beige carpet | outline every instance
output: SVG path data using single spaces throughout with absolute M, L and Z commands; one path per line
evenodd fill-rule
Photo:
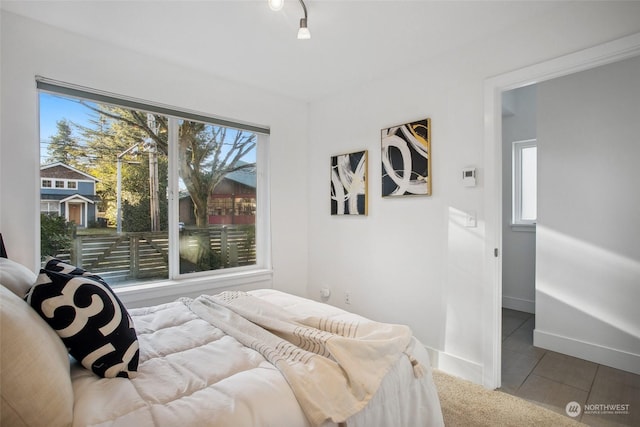
M 511 426 L 515 427 L 530 426 L 575 427 L 584 425 L 569 418 L 533 404 L 524 400 L 500 391 L 488 390 L 481 386 L 446 374 L 440 371 L 434 370 L 433 375 L 438 391 L 446 427 L 459 427 L 481 426 L 494 427 Z

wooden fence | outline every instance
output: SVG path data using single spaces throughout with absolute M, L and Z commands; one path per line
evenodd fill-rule
M 155 278 L 162 279 L 168 277 L 168 258 L 169 244 L 167 232 L 134 232 L 109 235 L 86 235 L 78 236 L 74 239 L 71 250 L 57 254 L 56 257 L 103 277 L 108 282 L 116 282 Z M 202 229 L 186 229 L 180 232 L 181 273 L 193 271 L 193 264 L 184 258 L 190 250 L 206 242 L 218 261 L 218 268 L 227 268 L 237 266 L 255 264 L 255 226 L 220 225 Z

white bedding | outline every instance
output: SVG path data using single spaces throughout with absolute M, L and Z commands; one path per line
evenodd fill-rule
M 139 373 L 135 379 L 100 379 L 79 365 L 73 366 L 71 372 L 75 399 L 74 412 L 74 426 L 112 425 L 141 427 L 146 426 L 311 426 L 288 384 L 279 371 L 261 355 L 197 316 L 182 301 L 152 307 L 130 310 L 140 342 L 140 356 Z M 378 391 L 364 409 L 347 420 L 348 426 L 443 426 L 441 411 L 426 352 L 418 342 L 413 340 L 413 355 L 427 371 L 422 378 L 416 380 L 410 360 L 404 356 L 398 359 L 384 378 Z M 358 316 L 333 307 L 272 290 L 258 290 L 250 294 L 279 306 L 297 316 L 319 316 L 342 320 L 362 320 Z

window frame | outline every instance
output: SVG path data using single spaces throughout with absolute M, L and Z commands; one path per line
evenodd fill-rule
M 119 284 L 113 288 L 130 307 L 147 305 L 181 295 L 197 295 L 208 290 L 250 285 L 264 287 L 272 287 L 271 239 L 269 164 L 269 127 L 224 119 L 201 113 L 78 86 L 37 76 L 36 80 L 38 92 L 91 101 L 165 115 L 171 124 L 169 135 L 169 156 L 168 187 L 169 210 L 168 215 L 169 257 L 168 278 L 141 282 L 134 282 Z M 179 262 L 179 208 L 178 133 L 178 120 L 191 120 L 253 132 L 257 136 L 256 147 L 257 180 L 256 184 L 257 208 L 255 219 L 256 231 L 256 263 L 252 265 L 191 273 L 180 273 Z
M 40 199 L 40 213 L 51 214 L 59 214 L 60 210 L 60 203 L 57 201 L 52 201 L 48 200 L 42 201 L 42 199 Z M 47 209 L 43 211 L 43 205 L 46 204 Z M 55 209 L 51 209 L 52 204 L 54 207 L 55 205 Z
M 536 148 L 536 156 L 537 154 L 537 139 L 530 139 L 526 140 L 521 140 L 512 142 L 512 224 L 512 229 L 516 231 L 534 231 L 537 221 L 537 212 L 536 219 L 526 219 L 522 217 L 523 188 L 522 172 L 522 151 L 528 148 Z M 536 181 L 537 179 L 537 169 L 536 171 Z
M 64 189 L 77 190 L 80 182 L 92 182 L 90 181 L 71 179 L 47 178 L 41 178 L 41 184 L 40 189 L 51 189 L 62 190 Z M 49 185 L 45 185 L 46 182 Z M 57 185 L 60 183 L 60 186 Z

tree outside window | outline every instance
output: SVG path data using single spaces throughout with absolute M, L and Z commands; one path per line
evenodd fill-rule
M 119 258 L 149 256 L 149 260 L 137 259 L 136 272 L 116 278 L 123 281 L 165 278 L 182 274 L 255 264 L 257 145 L 257 133 L 202 121 L 188 120 L 81 99 L 75 99 L 42 92 L 41 118 L 52 114 L 42 109 L 53 104 L 58 115 L 54 134 L 41 136 L 43 150 L 42 164 L 63 163 L 97 179 L 95 201 L 87 195 L 82 201 L 97 207 L 96 221 L 85 229 L 77 228 L 76 238 L 67 253 L 56 253 L 58 247 L 44 244 L 42 255 L 61 256 L 71 261 L 82 259 L 84 268 L 109 275 L 110 262 L 114 270 L 123 266 Z M 254 216 L 238 226 L 216 217 L 224 211 L 250 213 Z M 177 242 L 171 240 L 169 217 L 172 203 L 179 204 L 175 227 L 180 229 Z M 179 248 L 179 270 L 169 274 L 169 245 Z M 83 243 L 92 239 L 97 243 L 99 255 L 73 253 L 84 250 Z M 234 194 L 232 190 L 237 187 L 253 195 L 248 203 L 244 197 L 234 208 Z M 253 244 L 251 259 L 238 259 L 237 247 L 246 247 Z M 172 183 L 169 174 L 170 161 L 176 164 L 177 182 Z M 181 196 L 172 202 L 169 196 L 171 188 L 177 187 Z M 67 180 L 67 189 L 80 190 L 76 180 Z M 54 189 L 64 189 L 65 180 L 53 180 Z M 51 187 L 52 181 L 42 180 L 42 188 Z M 237 178 L 240 173 L 253 179 Z M 155 266 L 146 268 L 145 261 Z M 121 233 L 116 232 L 119 220 Z M 171 132 L 178 136 L 172 141 Z

